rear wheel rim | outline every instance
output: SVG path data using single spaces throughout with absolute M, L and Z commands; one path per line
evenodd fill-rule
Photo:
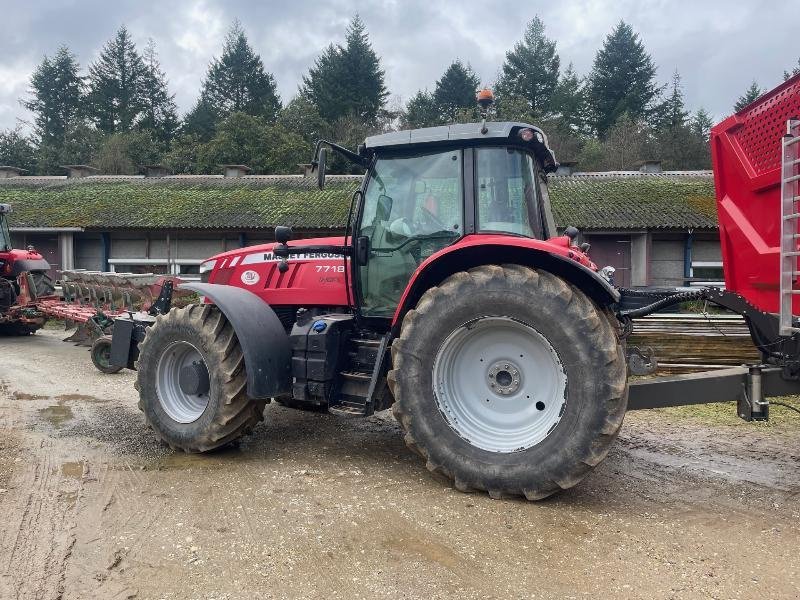
M 165 413 L 176 422 L 187 424 L 197 421 L 209 405 L 209 393 L 191 394 L 184 391 L 181 387 L 179 379 L 181 370 L 198 362 L 208 369 L 202 355 L 195 346 L 185 341 L 177 341 L 170 344 L 164 351 L 159 360 L 156 372 L 156 390 L 159 401 Z
M 559 423 L 566 407 L 566 373 L 558 354 L 548 340 L 532 326 L 509 317 L 486 316 L 460 326 L 447 337 L 438 350 L 433 364 L 433 388 L 438 407 L 450 427 L 470 444 L 484 450 L 503 453 L 525 450 L 542 442 Z

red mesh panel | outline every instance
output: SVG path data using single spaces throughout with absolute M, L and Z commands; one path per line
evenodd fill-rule
M 793 78 L 774 92 L 756 101 L 737 114 L 743 120 L 742 127 L 735 132 L 734 137 L 746 155 L 749 163 L 758 176 L 780 166 L 780 147 L 776 140 L 785 134 L 786 121 L 791 118 L 800 117 L 800 78 Z

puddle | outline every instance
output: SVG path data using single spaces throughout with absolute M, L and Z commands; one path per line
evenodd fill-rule
M 73 418 L 73 413 L 71 407 L 60 404 L 49 406 L 38 411 L 40 416 L 56 429 L 60 429 L 65 423 Z
M 76 479 L 81 479 L 83 475 L 84 469 L 84 462 L 67 462 L 62 464 L 61 469 L 61 474 L 65 477 Z
M 14 391 L 11 395 L 13 400 L 42 400 L 50 398 L 49 396 L 40 395 L 32 394 L 24 392 Z
M 100 402 L 106 402 L 106 400 L 102 400 L 93 396 L 81 394 L 73 393 L 75 394 L 64 394 L 53 397 L 57 400 L 62 401 L 77 401 Z
M 108 401 L 93 396 L 76 393 L 70 393 L 53 396 L 33 394 L 25 392 L 15 391 L 10 394 L 13 400 L 24 401 L 55 400 L 61 402 L 72 401 L 95 402 L 104 402 Z
M 182 452 L 173 452 L 160 457 L 146 468 L 161 471 L 217 468 L 228 465 L 232 462 L 240 463 L 248 457 L 240 449 L 233 447 L 228 447 L 220 450 L 202 454 L 189 454 Z

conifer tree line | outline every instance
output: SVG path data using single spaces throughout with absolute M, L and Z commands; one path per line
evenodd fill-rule
M 302 78 L 297 94 L 287 102 L 279 96 L 275 78 L 249 41 L 239 21 L 232 24 L 218 57 L 212 58 L 193 107 L 181 118 L 152 38 L 141 50 L 123 25 L 84 70 L 66 45 L 43 58 L 30 77 L 29 92 L 20 103 L 34 114 L 31 135 L 20 128 L 0 131 L 0 164 L 17 166 L 36 174 L 61 174 L 65 164 L 90 164 L 107 174 L 132 174 L 151 164 L 163 164 L 176 173 L 216 173 L 221 164 L 247 164 L 256 173 L 294 173 L 298 164 L 309 161 L 314 141 L 324 137 L 354 148 L 368 135 L 404 127 L 420 127 L 477 120 L 475 94 L 482 82 L 468 62 L 456 57 L 432 86 L 418 91 L 401 107 L 389 107 L 384 70 L 358 14 L 350 22 L 341 41 L 325 48 Z M 528 23 L 523 37 L 509 49 L 494 81 L 486 82 L 497 94 L 492 119 L 530 122 L 543 127 L 559 161 L 577 161 L 579 171 L 633 169 L 640 160 L 661 159 L 665 169 L 702 169 L 710 167 L 708 139 L 712 118 L 703 108 L 692 114 L 686 109 L 681 78 L 676 70 L 667 86 L 657 84 L 655 63 L 633 27 L 621 20 L 602 42 L 589 73 L 582 75 L 559 57 L 556 41 L 548 37 L 544 22 L 538 16 Z M 764 93 L 755 80 L 731 108 L 738 111 Z M 334 159 L 333 170 L 345 173 L 353 167 Z M 800 72 L 800 61 L 783 75 L 786 79 Z

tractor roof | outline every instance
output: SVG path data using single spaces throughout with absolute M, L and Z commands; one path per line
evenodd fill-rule
M 549 147 L 546 135 L 539 127 L 519 122 L 486 122 L 484 134 L 479 123 L 455 124 L 393 132 L 367 137 L 365 143 L 366 150 L 371 151 L 382 149 L 400 149 L 424 147 L 430 145 L 442 145 L 448 143 L 467 144 L 471 142 L 483 142 L 489 140 L 508 140 L 520 130 L 528 128 L 535 132 L 534 138 L 530 143 L 534 149 L 535 153 L 547 170 L 554 170 L 557 165 L 554 154 Z M 523 143 L 521 139 L 514 142 Z

